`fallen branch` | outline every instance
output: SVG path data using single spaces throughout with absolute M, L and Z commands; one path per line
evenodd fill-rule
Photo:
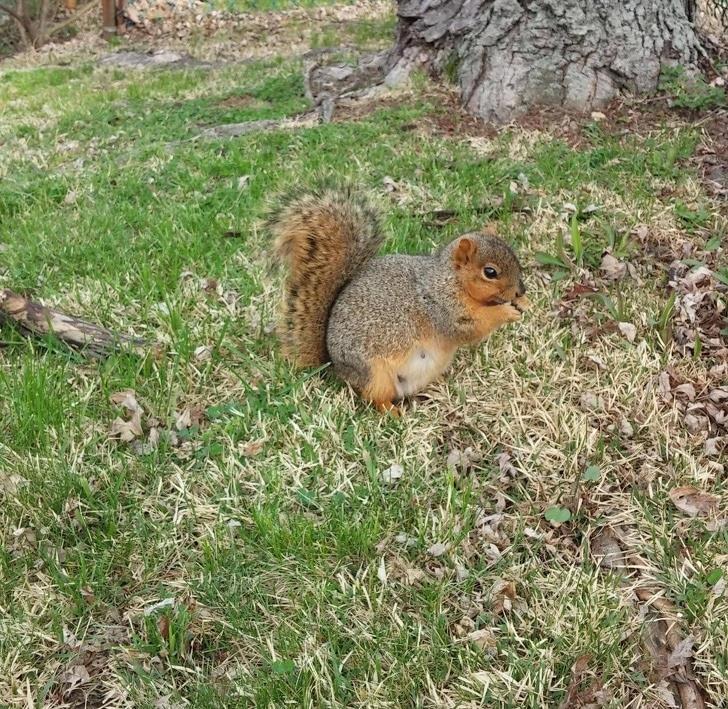
M 233 138 L 252 133 L 268 132 L 274 130 L 294 129 L 311 127 L 317 124 L 319 120 L 318 112 L 313 111 L 300 114 L 292 118 L 254 120 L 241 123 L 225 124 L 208 128 L 202 131 L 198 137 L 202 139 L 212 139 Z
M 49 37 L 64 28 L 76 22 L 91 11 L 99 6 L 97 0 L 92 0 L 81 8 L 76 10 L 67 18 L 55 24 L 49 28 L 46 34 Z
M 0 323 L 7 321 L 16 326 L 24 335 L 35 336 L 54 336 L 63 342 L 92 356 L 101 357 L 115 351 L 127 349 L 138 353 L 145 351 L 145 340 L 116 333 L 82 319 L 70 316 L 31 300 L 8 289 L 0 291 Z

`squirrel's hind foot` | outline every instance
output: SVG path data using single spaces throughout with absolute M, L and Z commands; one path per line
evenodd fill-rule
M 388 414 L 396 418 L 400 418 L 403 414 L 403 410 L 400 406 L 395 404 L 391 401 L 381 401 L 379 402 L 371 402 L 376 409 L 376 410 L 383 414 Z

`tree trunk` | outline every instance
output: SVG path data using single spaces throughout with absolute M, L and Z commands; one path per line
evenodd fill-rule
M 487 0 L 398 0 L 397 40 L 389 59 L 388 82 L 395 83 L 416 66 L 423 66 L 456 82 L 466 110 L 488 120 L 507 121 L 537 104 L 559 105 L 582 111 L 597 109 L 621 92 L 654 93 L 663 66 L 679 64 L 694 70 L 702 49 L 686 11 L 685 0 Z

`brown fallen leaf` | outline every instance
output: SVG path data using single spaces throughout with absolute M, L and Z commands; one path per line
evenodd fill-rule
M 586 295 L 591 295 L 598 292 L 598 288 L 582 283 L 576 283 L 562 296 L 562 303 L 568 303 Z
M 175 428 L 179 431 L 185 430 L 191 426 L 191 417 L 190 410 L 186 407 L 183 411 L 179 412 L 175 412 Z
M 610 527 L 603 527 L 601 530 L 597 531 L 591 541 L 591 552 L 596 562 L 601 566 L 608 569 L 624 568 L 625 564 L 623 552 L 616 535 Z
M 695 435 L 709 428 L 709 422 L 706 416 L 698 416 L 694 414 L 686 414 L 684 421 L 686 427 L 689 433 Z
M 62 680 L 65 685 L 68 685 L 65 690 L 64 694 L 67 694 L 80 685 L 90 681 L 91 678 L 86 666 L 78 664 L 68 669 L 63 675 Z
M 691 382 L 687 382 L 677 386 L 673 388 L 673 393 L 678 394 L 684 395 L 689 401 L 693 401 L 696 396 L 696 391 L 694 386 Z
M 423 570 L 410 565 L 409 562 L 399 557 L 395 557 L 391 559 L 389 571 L 389 576 L 395 580 L 404 581 L 407 585 L 412 586 L 425 579 L 426 575 Z
M 210 359 L 212 355 L 212 346 L 203 345 L 196 348 L 194 352 L 194 356 L 196 360 L 201 362 L 206 361 Z
M 497 455 L 494 459 L 497 464 L 502 475 L 506 477 L 515 477 L 518 475 L 518 471 L 512 463 L 512 457 L 508 452 L 504 452 Z
M 496 645 L 496 638 L 490 629 L 483 629 L 475 630 L 471 632 L 466 636 L 467 640 L 473 643 L 477 647 L 482 650 L 491 651 L 495 649 Z
M 673 668 L 686 663 L 685 662 L 693 657 L 693 650 L 694 640 L 691 635 L 680 641 L 671 652 L 667 660 L 667 668 Z
M 703 492 L 693 487 L 687 486 L 674 488 L 669 493 L 670 498 L 675 506 L 681 511 L 687 513 L 690 517 L 707 516 L 717 509 L 718 499 L 716 496 Z
M 481 459 L 480 454 L 471 447 L 468 447 L 463 450 L 459 449 L 455 449 L 451 450 L 447 457 L 446 464 L 448 468 L 454 471 L 458 471 L 466 472 L 476 463 Z
M 133 411 L 132 418 L 128 421 L 118 417 L 113 421 L 109 433 L 110 437 L 128 443 L 143 435 L 143 431 L 141 423 L 141 410 Z
M 137 455 L 144 456 L 149 455 L 158 449 L 160 438 L 160 431 L 156 426 L 149 429 L 148 437 L 146 441 L 140 440 L 135 440 L 131 442 L 132 449 Z
M 602 258 L 600 269 L 608 280 L 618 280 L 624 277 L 627 271 L 627 266 L 625 263 L 621 262 L 609 253 L 605 253 Z
M 701 709 L 705 707 L 704 692 L 696 678 L 692 666 L 692 637 L 683 639 L 677 623 L 671 621 L 677 610 L 665 599 L 655 595 L 654 589 L 643 587 L 634 589 L 638 599 L 645 603 L 644 610 L 645 622 L 643 628 L 643 638 L 644 644 L 652 659 L 656 683 L 661 689 L 666 705 L 691 709 Z
M 603 410 L 604 406 L 603 398 L 589 391 L 582 393 L 579 400 L 580 406 L 584 411 L 598 411 Z
M 511 610 L 513 606 L 513 601 L 515 601 L 517 596 L 515 583 L 512 581 L 507 581 L 503 579 L 499 579 L 494 584 L 491 590 L 491 596 L 493 600 L 493 605 L 492 609 L 494 614 L 500 614 Z
M 450 548 L 448 543 L 439 542 L 432 545 L 428 548 L 427 553 L 434 557 L 438 557 L 443 555 Z
M 138 404 L 135 391 L 130 389 L 119 391 L 110 396 L 110 401 L 114 404 L 130 412 L 143 411 L 142 407 Z
M 719 455 L 721 447 L 721 438 L 717 437 L 713 437 L 705 440 L 704 445 L 704 449 L 705 455 L 710 456 L 715 456 Z
M 159 615 L 157 622 L 157 628 L 160 635 L 165 642 L 169 641 L 169 635 L 170 623 L 169 616 L 165 613 Z
M 637 331 L 636 327 L 634 324 L 627 322 L 618 322 L 617 325 L 620 332 L 628 341 L 628 342 L 633 343 L 636 337 Z
M 574 709 L 577 707 L 583 707 L 587 705 L 594 706 L 598 706 L 592 704 L 596 698 L 597 694 L 602 687 L 602 683 L 596 680 L 592 681 L 588 686 L 583 687 L 585 676 L 592 658 L 591 654 L 585 653 L 576 658 L 571 669 L 571 679 L 568 687 L 566 696 L 559 706 L 559 709 Z

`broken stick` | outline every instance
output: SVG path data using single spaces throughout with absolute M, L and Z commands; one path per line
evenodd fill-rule
M 100 357 L 119 350 L 126 349 L 139 353 L 144 351 L 145 340 L 116 333 L 93 323 L 63 313 L 43 305 L 8 289 L 0 290 L 0 322 L 7 321 L 12 323 L 25 335 L 43 336 L 52 335 L 71 346 L 93 356 Z

